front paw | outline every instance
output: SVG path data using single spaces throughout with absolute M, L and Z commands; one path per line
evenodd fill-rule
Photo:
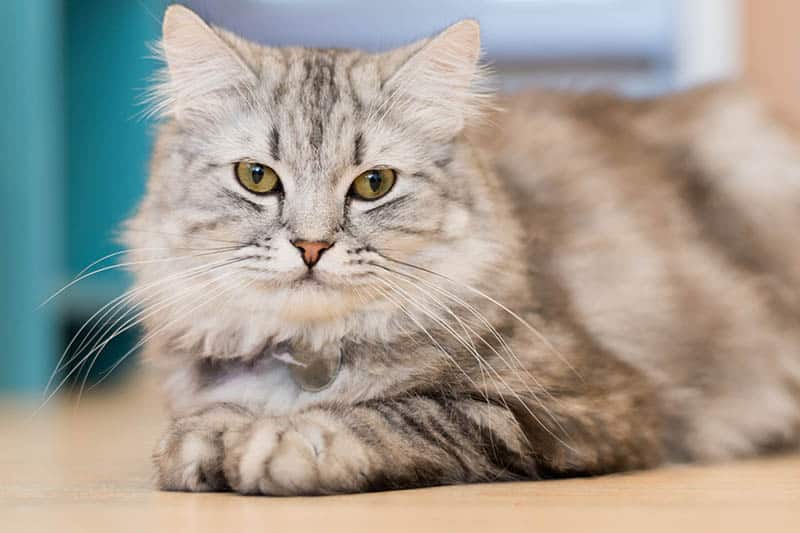
M 230 488 L 225 478 L 222 467 L 224 450 L 223 439 L 226 434 L 237 434 L 248 426 L 254 418 L 246 409 L 233 405 L 223 404 L 211 407 L 189 416 L 174 420 L 153 454 L 160 488 L 167 490 L 178 490 L 195 492 L 228 490 Z
M 370 456 L 369 449 L 359 439 L 327 412 L 315 411 L 288 418 L 262 419 L 251 425 L 248 430 L 237 435 L 225 434 L 224 474 L 233 489 L 244 494 L 287 495 L 305 495 L 356 492 L 364 489 L 369 476 L 375 469 L 375 458 Z

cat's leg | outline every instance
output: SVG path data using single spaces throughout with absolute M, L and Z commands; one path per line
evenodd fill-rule
M 405 488 L 458 483 L 537 478 L 536 461 L 528 441 L 512 413 L 503 406 L 472 399 L 458 400 L 429 396 L 415 396 L 405 398 L 370 402 L 353 406 L 316 407 L 288 417 L 258 419 L 246 431 L 238 431 L 225 436 L 224 473 L 230 486 L 241 493 L 283 495 L 322 494 Z
M 243 408 L 232 404 L 217 404 L 187 416 L 174 419 L 159 443 L 153 455 L 160 488 L 167 490 L 204 491 L 218 491 L 230 489 L 223 473 L 223 437 L 231 438 L 238 432 L 249 428 L 255 418 L 250 412 Z
M 161 486 L 166 489 L 199 491 L 232 489 L 245 494 L 291 495 L 340 493 L 464 483 L 603 473 L 653 466 L 664 460 L 658 418 L 646 398 L 630 394 L 615 394 L 613 388 L 595 394 L 555 400 L 528 409 L 512 402 L 430 395 L 417 395 L 373 401 L 354 405 L 316 406 L 289 416 L 275 417 L 255 416 L 243 408 L 222 404 L 174 421 L 154 456 Z

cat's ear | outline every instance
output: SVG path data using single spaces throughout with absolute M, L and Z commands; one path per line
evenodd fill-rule
M 154 111 L 158 114 L 179 116 L 183 112 L 193 109 L 203 109 L 214 94 L 226 90 L 246 85 L 255 81 L 256 77 L 253 71 L 239 54 L 237 49 L 248 45 L 243 41 L 237 46 L 236 37 L 230 35 L 228 39 L 222 39 L 223 30 L 214 30 L 195 13 L 184 6 L 173 4 L 167 8 L 164 16 L 162 38 L 159 49 L 167 66 L 155 88 L 154 104 L 161 108 Z
M 389 54 L 387 59 L 412 52 L 411 54 L 388 80 L 384 86 L 389 98 L 396 99 L 396 104 L 404 107 L 405 116 L 412 117 L 419 125 L 435 134 L 453 136 L 463 128 L 466 122 L 481 113 L 488 94 L 482 84 L 486 73 L 479 62 L 481 53 L 479 23 L 471 18 L 454 24 L 435 36 Z

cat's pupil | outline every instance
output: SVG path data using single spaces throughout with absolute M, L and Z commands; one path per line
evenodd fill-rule
M 259 165 L 253 165 L 251 168 L 251 178 L 254 184 L 259 184 L 264 177 L 265 171 L 264 173 L 264 168 Z
M 376 193 L 379 189 L 381 185 L 382 179 L 378 172 L 371 172 L 368 176 L 369 185 L 373 193 Z

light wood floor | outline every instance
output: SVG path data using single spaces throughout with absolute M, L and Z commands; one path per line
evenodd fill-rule
M 151 380 L 137 378 L 121 391 L 85 397 L 77 408 L 73 399 L 63 399 L 31 419 L 30 408 L 4 400 L 0 407 L 0 531 L 96 531 L 116 533 L 162 531 L 274 531 L 279 532 L 316 531 L 378 532 L 407 531 L 465 532 L 552 531 L 656 531 L 800 532 L 800 455 L 700 467 L 676 467 L 655 471 L 591 479 L 451 487 L 349 496 L 314 498 L 265 498 L 218 494 L 165 493 L 154 490 L 150 477 L 149 454 L 163 421 Z

